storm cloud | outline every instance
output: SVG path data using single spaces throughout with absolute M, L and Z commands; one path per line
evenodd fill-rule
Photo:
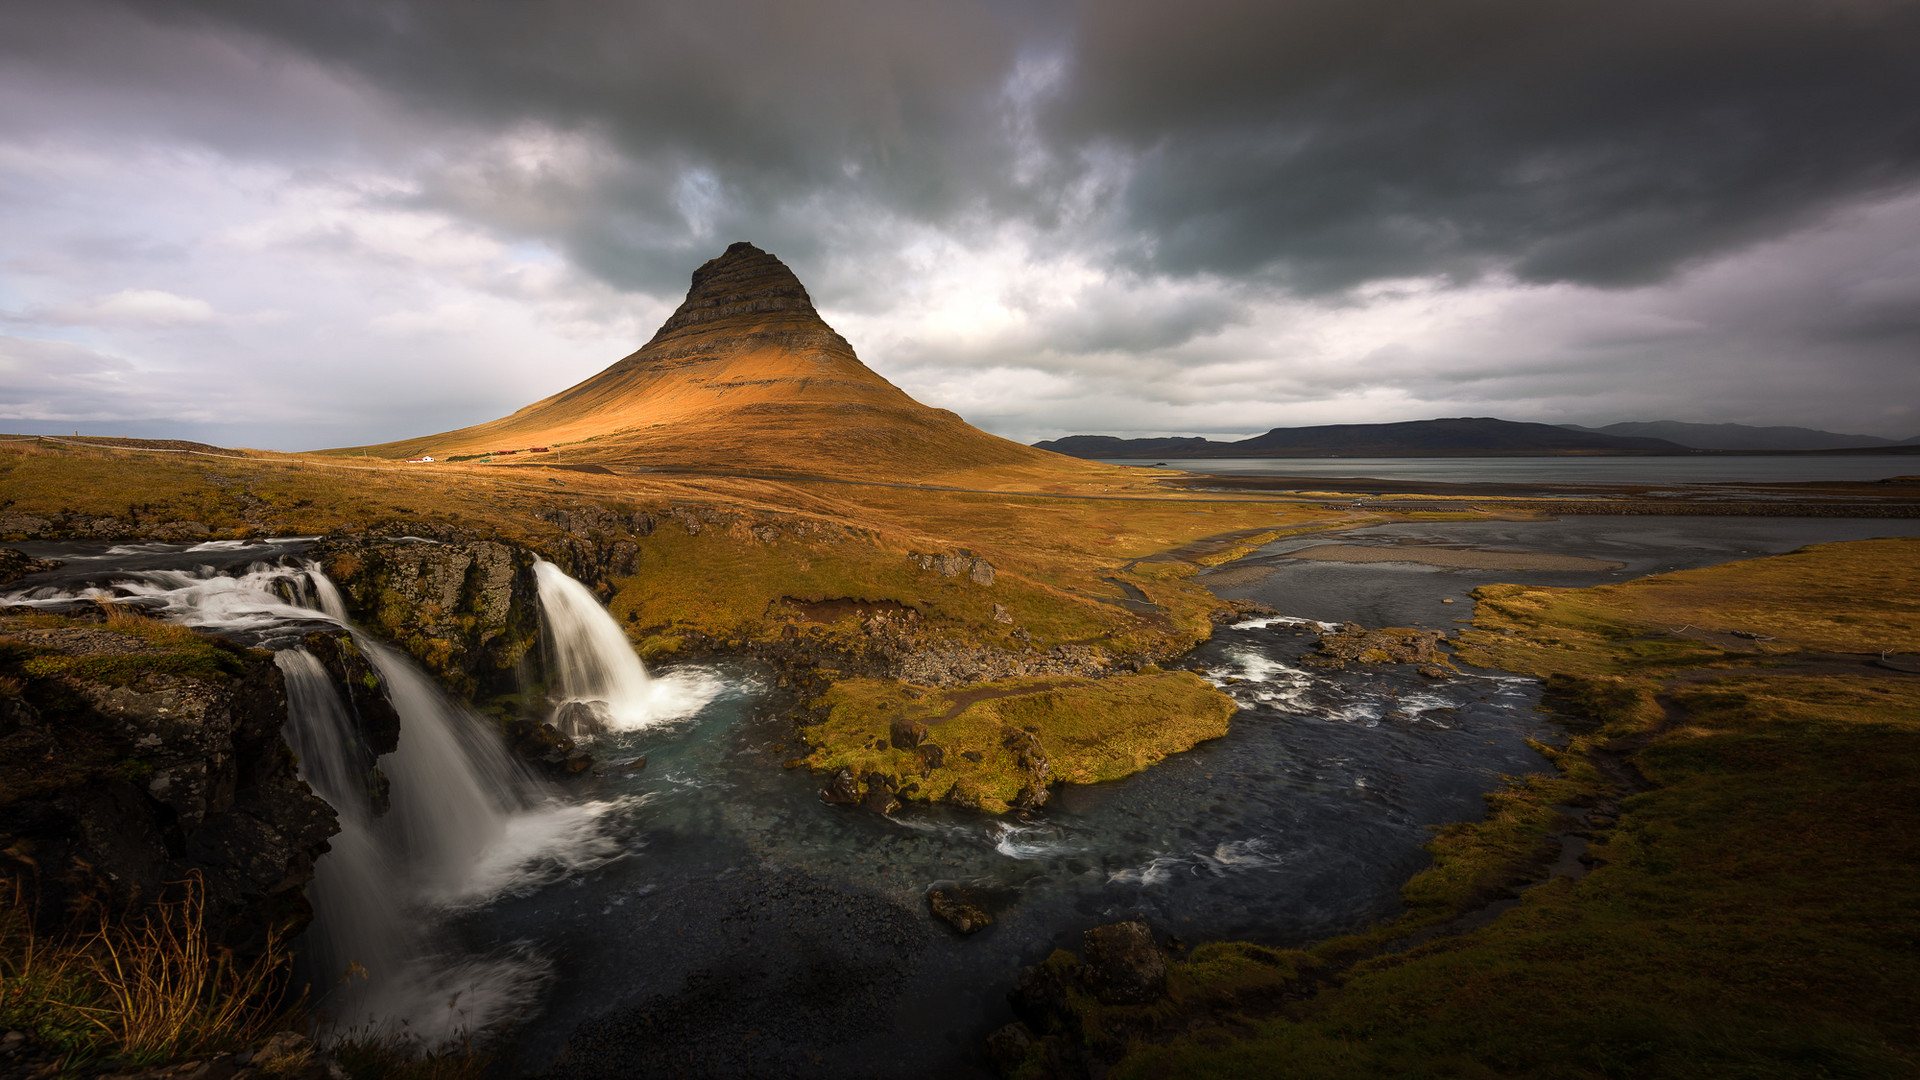
M 282 448 L 389 438 L 489 419 L 592 373 L 644 341 L 702 260 L 745 238 L 786 259 L 869 364 L 920 398 L 1018 439 L 1072 432 L 1248 434 L 1274 425 L 1467 414 L 1589 423 L 1644 419 L 1791 423 L 1904 438 L 1920 430 L 1920 111 L 1920 3 L 1697 0 L 1599 3 L 1379 0 L 1040 3 L 883 0 L 526 3 L 63 0 L 9 4 L 0 63 L 0 426 L 99 429 L 134 420 Z

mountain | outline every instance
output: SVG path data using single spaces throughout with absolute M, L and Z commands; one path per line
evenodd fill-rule
M 1792 426 L 1759 427 L 1732 423 L 1706 424 L 1671 421 L 1614 423 L 1598 429 L 1564 425 L 1571 430 L 1626 436 L 1657 438 L 1696 449 L 1742 451 L 1801 451 L 1892 446 L 1898 444 L 1895 440 L 1863 435 L 1850 435 Z
M 1098 458 L 1239 457 L 1318 457 L 1471 456 L 1553 454 L 1686 454 L 1688 449 L 1668 441 L 1571 430 L 1553 425 L 1507 421 L 1493 418 L 1455 418 L 1381 424 L 1332 425 L 1297 428 L 1278 428 L 1246 440 L 1219 442 L 1203 439 L 1121 439 L 1103 436 L 1074 436 L 1033 444 L 1038 448 L 1081 457 Z
M 644 347 L 580 383 L 503 418 L 468 428 L 360 449 L 380 457 L 465 459 L 516 450 L 514 461 L 628 465 L 652 468 L 904 478 L 989 466 L 1026 465 L 1057 469 L 1060 459 L 974 428 L 952 412 L 922 405 L 864 365 L 848 343 L 819 317 L 802 283 L 779 259 L 747 243 L 736 243 L 694 271 L 686 299 Z

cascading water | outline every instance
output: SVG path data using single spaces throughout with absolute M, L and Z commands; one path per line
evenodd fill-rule
M 690 672 L 651 678 L 616 621 L 585 586 L 545 560 L 535 560 L 535 571 L 539 599 L 552 652 L 552 667 L 561 687 L 555 713 L 555 725 L 570 735 L 593 734 L 596 727 L 633 731 L 691 715 L 713 698 L 720 688 L 713 678 Z M 571 705 L 586 706 L 585 717 Z
M 622 850 L 604 835 L 599 819 L 619 803 L 562 801 L 510 756 L 486 723 L 446 695 L 402 654 L 348 625 L 340 592 L 313 561 L 291 566 L 256 562 L 234 577 L 210 568 L 149 570 L 116 576 L 111 591 L 96 587 L 32 600 L 46 606 L 81 598 L 134 603 L 164 618 L 271 648 L 288 687 L 287 739 L 298 757 L 300 776 L 336 810 L 340 826 L 308 889 L 316 916 L 301 942 L 301 962 L 315 988 L 318 1009 L 339 1033 L 401 1033 L 430 1047 L 461 1038 L 524 1010 L 550 977 L 550 964 L 525 946 L 509 946 L 489 956 L 463 955 L 450 941 L 445 924 L 453 912 L 615 859 Z M 306 633 L 326 626 L 347 630 L 374 668 L 401 722 L 398 748 L 374 761 L 324 665 L 302 647 Z M 375 767 L 389 782 L 390 806 L 377 808 L 371 793 Z

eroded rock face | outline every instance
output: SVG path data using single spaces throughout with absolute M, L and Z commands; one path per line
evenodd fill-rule
M 802 283 L 778 258 L 746 242 L 737 242 L 693 272 L 688 297 L 649 341 L 650 348 L 686 336 L 688 332 L 733 321 L 753 326 L 759 316 L 781 313 L 797 316 L 808 322 L 819 322 L 818 316 Z
M 426 541 L 384 537 L 354 537 L 324 539 L 312 552 L 341 592 L 352 617 L 410 655 L 446 686 L 472 701 L 513 691 L 518 688 L 517 667 L 537 644 L 539 631 L 537 592 L 532 573 L 533 555 L 519 548 L 488 540 Z
M 286 714 L 285 684 L 270 655 L 216 644 L 175 648 L 108 625 L 31 626 L 21 617 L 0 615 L 0 674 L 20 684 L 5 704 L 9 724 L 0 739 L 0 875 L 26 885 L 44 925 L 58 927 L 65 907 L 80 895 L 97 895 L 119 906 L 159 898 L 170 884 L 197 872 L 203 880 L 208 932 L 216 941 L 244 952 L 259 947 L 273 925 L 302 925 L 310 916 L 302 890 L 337 827 L 334 812 L 297 777 L 295 760 L 280 733 Z

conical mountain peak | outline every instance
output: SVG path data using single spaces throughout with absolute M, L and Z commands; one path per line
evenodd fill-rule
M 695 269 L 686 299 L 645 346 L 586 380 L 497 421 L 379 448 L 392 455 L 463 459 L 514 453 L 518 462 L 560 461 L 664 469 L 762 469 L 770 472 L 908 478 L 983 466 L 1046 461 L 1053 456 L 982 432 L 948 411 L 923 406 L 862 363 L 849 344 L 820 317 L 802 283 L 780 259 L 743 241 Z
M 735 242 L 722 255 L 706 262 L 692 273 L 691 287 L 683 303 L 655 334 L 649 345 L 662 343 L 690 329 L 741 317 L 753 318 L 784 313 L 805 321 L 821 321 L 803 284 L 780 259 L 746 242 Z

